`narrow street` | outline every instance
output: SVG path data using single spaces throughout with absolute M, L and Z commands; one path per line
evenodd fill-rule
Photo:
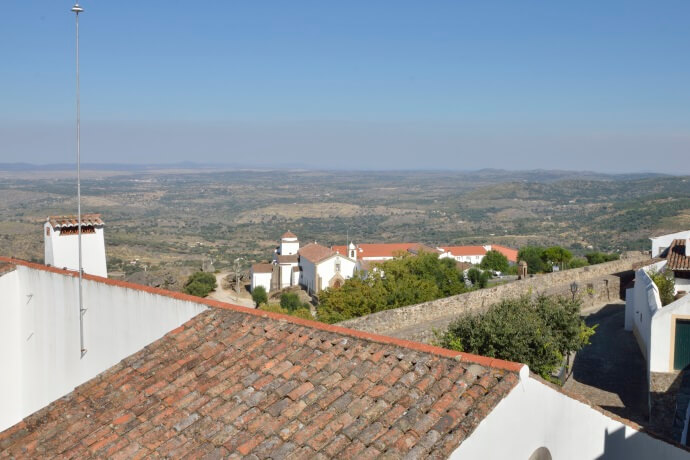
M 227 276 L 229 272 L 222 272 L 216 274 L 217 289 L 206 296 L 211 299 L 251 308 L 256 308 L 251 297 L 240 295 L 238 296 L 234 290 L 223 289 L 223 279 Z M 241 290 L 240 292 L 245 292 Z
M 609 411 L 643 425 L 647 425 L 647 387 L 645 374 L 646 364 L 632 333 L 624 330 L 624 317 L 625 303 L 608 304 L 589 313 L 584 319 L 589 326 L 597 325 L 596 332 L 591 339 L 591 344 L 576 354 L 571 377 L 565 383 L 564 388 L 574 393 L 582 395 L 595 404 Z

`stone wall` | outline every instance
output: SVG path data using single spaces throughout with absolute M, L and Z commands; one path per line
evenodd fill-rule
M 681 376 L 679 371 L 666 373 L 651 372 L 649 378 L 650 378 L 649 387 L 650 424 L 656 432 L 667 435 L 671 435 L 673 420 L 675 414 L 676 398 L 681 381 Z
M 564 271 L 534 276 L 526 279 L 415 305 L 388 310 L 342 322 L 342 326 L 369 332 L 428 343 L 434 339 L 433 330 L 444 330 L 451 321 L 459 315 L 483 310 L 502 299 L 518 297 L 522 295 L 554 294 L 571 296 L 571 283 L 576 282 L 578 286 L 577 295 L 583 299 L 583 308 L 601 305 L 617 300 L 624 296 L 624 285 L 634 278 L 633 265 L 646 261 L 652 262 L 648 253 L 629 253 L 621 260 Z

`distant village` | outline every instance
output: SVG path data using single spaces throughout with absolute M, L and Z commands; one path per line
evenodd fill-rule
M 406 254 L 416 255 L 421 252 L 434 253 L 440 258 L 450 258 L 455 260 L 461 269 L 465 269 L 472 265 L 480 264 L 487 252 L 493 250 L 503 254 L 511 264 L 517 264 L 518 250 L 500 245 L 464 246 L 445 246 L 433 247 L 420 243 L 366 243 L 356 244 L 352 241 L 347 245 L 326 247 L 315 242 L 301 246 L 297 235 L 289 231 L 282 235 L 280 242 L 276 248 L 271 262 L 254 264 L 250 270 L 252 292 L 259 285 L 269 293 L 293 286 L 301 286 L 310 294 L 316 294 L 327 288 L 337 288 L 357 273 L 365 277 L 370 270 L 376 269 L 375 264 Z

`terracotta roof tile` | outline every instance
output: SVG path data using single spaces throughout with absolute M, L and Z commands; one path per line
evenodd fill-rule
M 273 264 L 267 263 L 259 263 L 252 265 L 252 271 L 255 273 L 271 273 L 273 270 Z
M 505 256 L 508 260 L 510 262 L 516 263 L 519 250 L 500 245 L 496 245 L 492 244 L 491 249 L 499 252 Z
M 300 257 L 303 257 L 313 263 L 317 263 L 335 254 L 336 252 L 324 246 L 315 243 L 310 243 L 300 248 L 298 252 Z
M 412 248 L 419 247 L 420 243 L 391 243 L 371 244 L 366 243 L 357 245 L 357 259 L 372 258 L 390 258 L 394 257 L 400 253 L 408 251 Z M 339 246 L 333 246 L 332 249 L 339 252 L 341 254 L 347 254 L 347 247 L 341 245 Z
M 58 228 L 66 226 L 70 227 L 73 226 L 78 226 L 78 215 L 73 215 L 69 216 L 51 216 L 47 218 L 53 228 Z M 105 225 L 101 218 L 100 214 L 81 214 L 82 225 Z
M 686 239 L 675 239 L 672 243 L 668 250 L 667 259 L 667 268 L 676 271 L 690 271 L 690 257 L 687 253 Z
M 53 403 L 0 434 L 0 456 L 43 456 L 102 457 L 235 455 L 280 458 L 288 456 L 329 458 L 351 454 L 359 458 L 382 456 L 397 457 L 411 452 L 420 457 L 447 457 L 511 389 L 517 384 L 519 365 L 266 312 L 259 312 L 206 299 L 196 300 L 213 307 Z M 158 294 L 193 299 L 189 296 L 142 288 Z
M 297 239 L 297 235 L 289 231 L 286 231 L 281 237 L 281 239 L 293 239 L 291 238 Z

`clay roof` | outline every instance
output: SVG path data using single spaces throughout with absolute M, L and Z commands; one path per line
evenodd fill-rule
M 298 256 L 297 254 L 291 255 L 282 255 L 278 254 L 277 253 L 276 258 L 279 264 L 296 263 L 298 262 Z
M 357 245 L 357 258 L 361 259 L 366 258 L 393 258 L 401 252 L 405 252 L 414 247 L 419 247 L 420 243 L 392 243 L 370 244 L 365 243 Z M 342 254 L 348 254 L 347 247 L 345 246 L 333 246 L 332 249 L 341 253 Z
M 47 218 L 53 228 L 59 228 L 65 226 L 71 227 L 72 226 L 78 226 L 78 216 L 74 215 L 69 216 L 51 216 Z M 82 222 L 82 226 L 87 225 L 105 225 L 101 218 L 100 214 L 82 214 L 81 217 Z
M 293 233 L 289 231 L 286 231 L 281 237 L 281 239 L 287 239 L 292 238 L 297 239 L 297 236 Z
M 672 243 L 668 250 L 667 259 L 667 268 L 676 271 L 690 271 L 690 256 L 687 255 L 687 251 L 686 240 L 682 239 L 675 239 Z
M 485 255 L 487 251 L 483 246 L 446 246 L 442 248 L 443 250 L 449 252 L 454 256 L 464 256 Z
M 2 275 L 9 272 L 14 270 L 16 267 L 15 265 L 10 263 L 4 262 L 0 262 L 0 275 Z
M 509 262 L 513 262 L 513 263 L 517 262 L 518 252 L 519 250 L 500 245 L 496 245 L 492 244 L 491 249 L 499 252 L 507 258 Z
M 416 255 L 421 252 L 432 253 L 436 253 L 437 255 L 440 251 L 436 248 L 420 243 L 415 243 L 414 245 L 407 249 L 407 252 L 411 253 Z
M 303 257 L 313 263 L 317 263 L 335 254 L 335 251 L 328 248 L 317 243 L 310 243 L 300 248 L 298 252 L 300 257 Z M 347 255 L 344 251 L 343 255 Z
M 255 273 L 271 273 L 273 270 L 273 264 L 267 263 L 259 263 L 252 265 L 252 271 Z
M 250 456 L 258 458 L 307 458 L 322 457 L 371 458 L 381 455 L 396 458 L 412 454 L 416 457 L 447 457 L 516 385 L 522 365 L 338 327 L 156 289 L 85 275 L 87 279 L 205 304 L 211 308 L 0 434 L 0 457 L 117 457 Z M 68 271 L 17 261 L 19 265 L 74 276 Z

